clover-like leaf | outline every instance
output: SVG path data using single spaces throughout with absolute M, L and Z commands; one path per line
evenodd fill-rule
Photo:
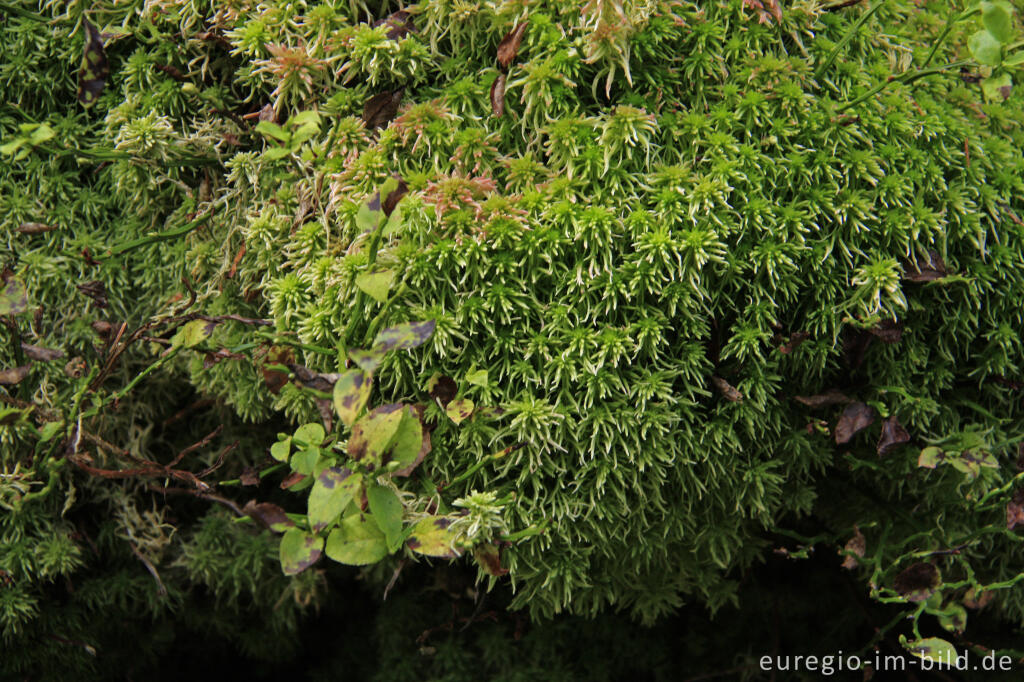
M 347 452 L 353 459 L 366 465 L 369 470 L 379 467 L 384 462 L 384 456 L 391 448 L 405 414 L 404 405 L 397 403 L 379 406 L 353 423 L 352 431 L 347 444 Z
M 377 525 L 383 533 L 389 553 L 395 551 L 402 545 L 402 521 L 404 508 L 402 502 L 391 488 L 374 483 L 367 487 L 366 493 L 369 509 Z
M 334 386 L 333 395 L 333 403 L 339 417 L 346 426 L 351 426 L 365 407 L 370 395 L 372 387 L 372 378 L 361 370 L 350 370 L 341 374 Z
M 291 528 L 282 536 L 279 553 L 283 572 L 287 575 L 295 575 L 310 567 L 320 558 L 324 542 L 323 538 L 312 535 L 298 528 Z
M 455 519 L 447 516 L 431 516 L 420 520 L 414 525 L 406 545 L 414 552 L 427 556 L 446 558 L 454 558 L 460 555 L 454 546 L 455 536 L 449 528 Z
M 981 2 L 980 6 L 982 13 L 982 22 L 986 30 L 1001 43 L 1006 44 L 1010 43 L 1013 37 L 1013 7 L 1005 1 L 996 0 L 991 2 Z
M 270 448 L 270 453 L 273 459 L 282 462 L 287 462 L 291 451 L 291 437 L 287 437 L 286 439 L 275 442 Z
M 25 311 L 28 306 L 28 301 L 27 290 L 25 286 L 19 279 L 12 277 L 5 282 L 0 290 L 0 316 L 18 314 Z
M 322 425 L 317 423 L 310 423 L 299 426 L 296 430 L 293 438 L 306 446 L 319 447 L 326 437 L 326 433 Z
M 316 478 L 308 499 L 308 518 L 314 532 L 318 532 L 335 521 L 356 496 L 361 493 L 362 475 L 340 467 L 330 467 L 323 470 Z
M 389 554 L 385 536 L 371 516 L 359 513 L 345 518 L 339 527 L 329 533 L 326 545 L 326 553 L 328 557 L 340 563 L 351 565 L 368 565 L 376 563 Z

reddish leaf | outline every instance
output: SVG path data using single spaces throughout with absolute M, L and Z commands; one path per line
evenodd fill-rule
M 399 202 L 408 192 L 408 186 L 404 179 L 396 175 L 395 178 L 398 182 L 398 186 L 385 196 L 381 209 L 386 217 L 390 217 Z
M 940 279 L 948 274 L 947 267 L 942 258 L 935 250 L 929 250 L 927 258 L 922 259 L 918 259 L 906 265 L 904 269 L 904 278 L 913 282 L 928 282 Z
M 517 55 L 524 37 L 528 21 L 518 24 L 504 36 L 497 49 L 497 60 L 506 70 Z
M 283 479 L 280 485 L 280 489 L 287 489 L 303 481 L 307 476 L 298 472 L 293 472 Z
M 495 117 L 500 117 L 504 114 L 505 103 L 506 75 L 500 72 L 492 84 L 490 90 L 490 100 L 492 108 L 492 112 Z
M 895 590 L 910 601 L 915 603 L 925 601 L 932 595 L 941 582 L 939 571 L 935 566 L 929 563 L 920 562 L 912 565 L 900 572 L 896 577 L 894 583 Z
M 836 389 L 830 389 L 822 394 L 811 396 L 795 396 L 794 399 L 802 404 L 812 408 L 818 408 L 838 404 L 845 404 L 851 402 L 851 399 Z
M 734 402 L 742 401 L 744 397 L 743 394 L 736 389 L 723 378 L 716 376 L 712 376 L 710 380 L 713 386 L 728 400 Z
M 784 354 L 790 354 L 800 345 L 805 341 L 811 337 L 810 333 L 801 331 L 792 334 L 788 342 L 779 347 L 779 351 Z
M 250 466 L 245 466 L 240 475 L 240 482 L 242 486 L 255 486 L 259 484 L 259 478 L 254 468 Z
M 29 374 L 31 370 L 31 365 L 24 365 L 8 369 L 0 370 L 0 385 L 16 385 L 25 379 Z
M 859 432 L 874 423 L 877 415 L 876 411 L 863 403 L 855 402 L 846 407 L 839 420 L 835 429 L 835 441 L 838 445 L 847 443 Z
M 271 530 L 277 533 L 282 533 L 289 528 L 295 526 L 294 522 L 289 519 L 283 509 L 278 505 L 266 502 L 258 503 L 254 500 L 250 500 L 243 508 L 243 512 L 263 527 Z
M 60 351 L 22 343 L 22 348 L 26 356 L 33 360 L 43 362 L 50 362 L 64 357 L 64 353 Z
M 910 435 L 894 416 L 886 419 L 882 422 L 882 430 L 880 439 L 877 448 L 877 452 L 879 456 L 885 455 L 897 448 L 902 444 L 909 442 Z
M 386 37 L 391 40 L 399 40 L 412 32 L 417 32 L 411 20 L 411 15 L 408 11 L 400 10 L 393 13 L 387 18 L 376 21 L 371 26 L 375 28 L 382 25 L 387 25 L 388 29 Z
M 367 129 L 372 130 L 386 127 L 395 117 L 404 94 L 404 86 L 395 90 L 380 93 L 370 98 L 364 105 L 363 120 Z
M 1012 531 L 1017 525 L 1024 526 L 1024 487 L 1015 492 L 1011 500 L 1007 505 L 1006 509 L 1007 529 Z
M 264 383 L 271 392 L 276 395 L 289 380 L 289 376 L 288 372 L 273 368 L 268 368 L 262 365 L 261 370 L 264 379 Z M 294 361 L 291 350 L 285 347 L 273 347 L 268 352 L 265 358 L 264 364 L 290 366 Z

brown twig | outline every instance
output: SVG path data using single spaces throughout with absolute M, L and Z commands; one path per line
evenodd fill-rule
M 150 485 L 149 490 L 163 494 L 175 494 L 192 496 L 218 503 L 234 512 L 237 516 L 242 517 L 247 516 L 237 504 L 229 499 L 212 493 L 184 488 L 172 488 Z
M 200 449 L 205 446 L 223 430 L 223 425 L 219 425 L 211 432 L 204 437 L 199 441 L 185 448 L 179 452 L 171 462 L 166 465 L 169 469 L 175 466 L 187 455 Z
M 137 548 L 133 543 L 129 542 L 129 546 L 136 557 L 142 562 L 158 584 L 158 591 L 161 596 L 166 596 L 167 591 L 155 567 Z

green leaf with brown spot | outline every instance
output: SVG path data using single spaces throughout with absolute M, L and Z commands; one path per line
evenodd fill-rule
M 455 535 L 451 532 L 450 527 L 454 520 L 451 516 L 432 516 L 420 520 L 414 525 L 406 545 L 413 551 L 421 555 L 443 558 L 454 558 L 460 555 L 454 547 Z
M 340 526 L 329 533 L 326 545 L 326 553 L 328 557 L 340 563 L 357 566 L 374 564 L 386 557 L 388 552 L 385 536 L 371 516 L 364 514 L 354 514 L 343 520 Z
M 323 539 L 310 534 L 298 528 L 291 528 L 282 535 L 279 554 L 283 572 L 287 575 L 295 575 L 310 567 L 320 558 L 324 543 Z
M 363 370 L 368 373 L 374 372 L 381 363 L 385 353 L 378 350 L 372 350 L 352 349 L 348 354 L 351 359 Z
M 12 315 L 24 312 L 28 306 L 28 301 L 27 290 L 24 284 L 18 279 L 12 277 L 6 281 L 0 291 L 0 315 Z
M 957 661 L 957 652 L 954 646 L 949 642 L 939 638 L 925 638 L 907 642 L 906 637 L 901 635 L 900 641 L 906 649 L 919 658 L 926 659 L 933 662 L 951 666 L 955 666 Z
M 295 527 L 295 523 L 290 519 L 282 508 L 276 504 L 264 502 L 259 503 L 254 500 L 250 500 L 243 508 L 243 512 L 262 526 L 276 533 L 284 533 L 290 528 Z
M 381 303 L 386 301 L 393 282 L 395 277 L 395 273 L 392 269 L 368 273 L 362 273 L 356 276 L 355 283 L 358 288 L 370 296 L 375 300 Z
M 361 370 L 350 370 L 341 374 L 334 386 L 333 395 L 333 403 L 341 421 L 347 426 L 351 426 L 365 407 L 370 395 L 372 387 L 372 378 Z
M 377 525 L 383 533 L 389 553 L 395 551 L 402 545 L 402 521 L 404 508 L 402 502 L 391 488 L 373 482 L 366 490 L 369 509 L 373 515 Z
M 83 23 L 85 34 L 85 42 L 82 60 L 78 76 L 78 100 L 86 108 L 93 106 L 104 89 L 109 72 L 109 67 L 100 31 L 87 20 L 83 19 Z
M 372 470 L 382 465 L 384 456 L 392 446 L 405 413 L 404 406 L 398 402 L 378 407 L 362 417 L 353 424 L 347 447 L 348 454 L 355 460 L 360 462 Z
M 182 327 L 171 339 L 171 348 L 177 348 L 181 347 L 190 348 L 194 348 L 209 337 L 218 323 L 204 320 L 193 320 Z
M 423 322 L 405 323 L 382 330 L 377 336 L 374 343 L 374 351 L 383 352 L 398 349 L 411 349 L 419 346 L 427 342 L 436 329 L 436 321 L 431 320 Z
M 474 403 L 468 399 L 460 399 L 451 401 L 446 408 L 446 413 L 456 424 L 460 424 L 471 416 L 475 407 Z
M 502 568 L 500 557 L 500 549 L 496 544 L 490 543 L 486 543 L 476 546 L 473 550 L 473 556 L 485 573 L 495 577 L 500 577 L 510 572 L 508 568 Z
M 332 467 L 324 469 L 316 478 L 308 500 L 308 516 L 310 524 L 316 533 L 335 521 L 357 495 L 361 495 L 362 487 L 362 475 L 351 471 L 347 468 Z
M 937 615 L 938 620 L 941 627 L 948 631 L 956 633 L 961 633 L 965 629 L 967 618 L 967 611 L 961 604 L 950 604 L 947 608 Z
M 404 406 L 405 417 L 401 421 L 396 432 L 390 455 L 383 462 L 398 461 L 404 469 L 415 461 L 423 446 L 424 433 L 421 421 L 416 411 L 411 406 Z

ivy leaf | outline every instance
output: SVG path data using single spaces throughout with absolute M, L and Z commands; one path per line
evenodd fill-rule
M 282 508 L 276 504 L 264 502 L 258 504 L 255 500 L 251 500 L 243 507 L 242 511 L 262 526 L 276 533 L 284 533 L 290 528 L 295 527 L 295 523 L 290 519 Z
M 877 414 L 874 409 L 860 402 L 855 402 L 846 407 L 839 420 L 835 429 L 835 443 L 841 445 L 849 442 L 857 433 L 871 425 L 875 421 Z
M 372 387 L 372 378 L 361 370 L 350 370 L 341 374 L 334 386 L 333 398 L 334 406 L 342 422 L 347 426 L 351 426 L 365 407 L 370 395 Z
M 918 562 L 906 568 L 897 575 L 894 582 L 894 590 L 911 602 L 917 603 L 925 601 L 933 595 L 941 582 L 940 572 L 932 563 Z
M 388 553 L 385 536 L 369 516 L 362 514 L 355 514 L 344 519 L 339 527 L 329 533 L 326 545 L 327 556 L 337 562 L 349 565 L 368 565 L 376 563 L 383 559 Z
M 497 59 L 503 68 L 507 69 L 518 53 L 527 28 L 528 20 L 515 25 L 503 38 L 499 44 L 497 51 Z
M 394 441 L 405 413 L 403 404 L 394 403 L 378 407 L 362 417 L 353 424 L 347 447 L 348 454 L 355 460 L 362 462 L 371 470 L 380 466 Z
M 12 277 L 5 282 L 3 287 L 0 291 L 0 316 L 18 314 L 25 311 L 28 306 L 28 301 L 27 290 L 24 284 L 18 279 Z
M 446 414 L 456 425 L 460 424 L 471 416 L 475 407 L 473 401 L 466 399 L 452 400 L 446 408 Z
M 1013 37 L 1013 9 L 1008 3 L 999 1 L 981 3 L 982 17 L 982 22 L 986 30 L 1001 43 L 1006 44 L 1010 43 Z
M 355 283 L 357 287 L 377 301 L 382 303 L 387 300 L 389 291 L 395 278 L 395 272 L 391 269 L 370 273 L 361 273 L 355 277 Z
M 905 636 L 901 636 L 901 642 L 907 650 L 917 657 L 950 666 L 956 665 L 957 657 L 957 652 L 953 645 L 941 638 L 926 638 L 907 642 Z
M 270 447 L 270 453 L 273 459 L 282 462 L 287 462 L 291 451 L 291 437 L 289 437 L 284 440 L 276 442 Z
M 454 547 L 455 535 L 449 530 L 454 519 L 446 516 L 432 516 L 420 520 L 414 525 L 406 545 L 413 551 L 422 555 L 443 558 L 456 558 L 459 554 Z
M 283 572 L 287 575 L 296 575 L 314 564 L 321 556 L 324 540 L 297 528 L 290 528 L 282 537 L 279 553 Z
M 101 34 L 87 19 L 82 19 L 85 32 L 85 42 L 83 56 L 78 76 L 78 100 L 85 108 L 89 108 L 95 104 L 104 88 L 109 72 L 109 67 Z
M 369 508 L 377 525 L 383 533 L 389 553 L 395 551 L 402 545 L 402 526 L 403 506 L 401 501 L 391 488 L 375 483 L 368 487 L 366 492 Z
M 374 350 L 378 352 L 385 352 L 396 349 L 410 349 L 415 348 L 427 342 L 436 329 L 436 320 L 429 320 L 423 322 L 405 323 L 381 330 L 374 342 Z
M 330 467 L 321 472 L 314 483 L 308 501 L 308 518 L 314 532 L 318 532 L 334 522 L 361 490 L 362 475 L 340 467 Z
M 879 456 L 885 455 L 894 450 L 903 444 L 909 442 L 911 436 L 895 417 L 890 417 L 882 422 L 882 430 L 880 439 L 877 448 L 877 452 Z
M 1002 57 L 1002 45 L 998 39 L 991 33 L 987 30 L 980 30 L 972 35 L 968 41 L 968 47 L 976 61 L 983 65 L 992 66 L 998 66 Z

